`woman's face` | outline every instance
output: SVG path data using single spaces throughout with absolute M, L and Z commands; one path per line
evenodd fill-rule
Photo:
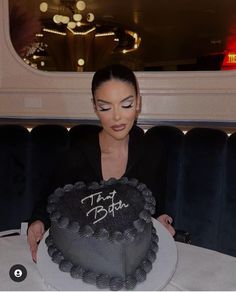
M 133 125 L 139 111 L 140 105 L 140 96 L 137 96 L 135 90 L 134 86 L 130 83 L 116 79 L 112 79 L 101 84 L 96 90 L 94 96 L 95 102 L 94 106 L 95 112 L 100 120 L 105 133 L 114 138 L 118 140 L 124 139 L 128 134 Z

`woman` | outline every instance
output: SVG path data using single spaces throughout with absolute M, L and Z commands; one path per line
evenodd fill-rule
M 122 65 L 112 65 L 97 71 L 94 75 L 92 82 L 92 93 L 93 97 L 92 101 L 95 112 L 101 122 L 102 128 L 99 133 L 88 136 L 78 144 L 78 146 L 70 150 L 63 160 L 62 167 L 58 167 L 54 180 L 50 182 L 50 188 L 44 193 L 48 195 L 57 187 L 70 183 L 74 183 L 80 180 L 86 182 L 106 180 L 112 177 L 117 178 L 124 176 L 131 178 L 134 177 L 145 183 L 145 175 L 148 170 L 143 168 L 142 160 L 143 154 L 142 148 L 143 142 L 143 136 L 134 124 L 140 110 L 141 103 L 137 81 L 133 71 Z M 36 208 L 32 217 L 29 223 L 28 236 L 28 242 L 30 247 L 33 260 L 36 262 L 37 244 L 42 238 L 45 231 L 49 226 L 50 222 L 46 210 L 46 205 L 47 201 L 46 198 Z M 172 219 L 169 215 L 163 214 L 157 218 L 170 232 L 174 236 L 175 230 L 171 225 Z

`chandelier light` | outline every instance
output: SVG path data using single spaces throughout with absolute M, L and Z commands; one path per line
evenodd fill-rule
M 85 10 L 86 6 L 85 2 L 83 1 L 78 1 L 76 4 L 77 9 L 81 11 Z
M 75 36 L 86 36 L 94 31 L 94 37 L 97 38 L 101 37 L 105 38 L 106 37 L 111 39 L 109 40 L 114 42 L 114 46 L 111 53 L 121 53 L 125 54 L 133 51 L 138 49 L 141 41 L 141 39 L 138 33 L 125 28 L 125 26 L 119 23 L 107 22 L 104 24 L 99 22 L 99 20 L 95 20 L 95 16 L 93 12 L 87 11 L 87 6 L 85 2 L 80 0 L 76 1 L 61 0 L 59 6 L 60 7 L 50 6 L 45 2 L 41 2 L 39 8 L 42 13 L 47 12 L 50 8 L 50 12 L 54 10 L 57 12 L 52 19 L 55 25 L 50 26 L 49 28 L 45 27 L 43 29 L 44 32 L 65 36 L 71 33 Z M 77 60 L 79 66 L 84 66 L 83 59 Z
M 85 62 L 84 59 L 80 58 L 79 60 L 78 58 L 78 65 L 80 66 L 84 66 Z
M 80 22 L 82 19 L 82 15 L 77 13 L 73 15 L 73 18 L 75 22 Z
M 48 6 L 47 2 L 41 2 L 40 5 L 40 11 L 44 13 L 48 10 Z
M 68 28 L 73 29 L 77 28 L 76 27 L 76 23 L 72 21 L 71 21 L 67 24 Z
M 71 19 L 67 16 L 62 16 L 61 18 L 61 22 L 64 24 L 68 24 L 70 20 Z
M 53 21 L 57 24 L 61 23 L 61 16 L 57 14 L 53 16 Z
M 92 13 L 88 13 L 87 16 L 87 21 L 89 22 L 93 22 L 95 18 L 94 14 Z

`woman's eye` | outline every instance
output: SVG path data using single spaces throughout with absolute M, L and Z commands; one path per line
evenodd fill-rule
M 98 105 L 99 112 L 100 111 L 107 111 L 111 109 L 111 107 L 109 106 L 104 105 L 102 106 L 103 105 Z
M 132 101 L 128 101 L 130 102 L 126 102 L 122 104 L 122 107 L 125 108 L 132 108 L 134 104 L 134 102 Z

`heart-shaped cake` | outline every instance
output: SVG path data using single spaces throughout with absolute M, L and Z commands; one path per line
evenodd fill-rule
M 107 288 L 111 290 L 128 289 L 132 289 L 140 282 L 145 281 L 146 275 L 152 268 L 152 264 L 155 260 L 158 249 L 158 237 L 152 223 L 151 216 L 155 211 L 155 200 L 150 190 L 142 183 L 135 179 L 129 179 L 123 177 L 119 180 L 112 178 L 107 181 L 95 182 L 88 184 L 81 182 L 56 189 L 54 193 L 49 197 L 47 209 L 50 215 L 51 221 L 51 225 L 49 235 L 46 239 L 46 243 L 48 247 L 48 252 L 54 262 L 59 265 L 61 271 L 70 273 L 71 277 L 81 279 L 86 283 L 95 285 L 102 289 Z

